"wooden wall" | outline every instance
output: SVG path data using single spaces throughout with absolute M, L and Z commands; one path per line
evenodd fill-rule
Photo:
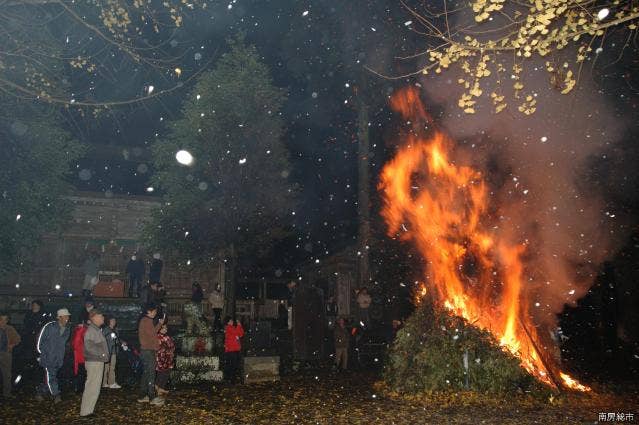
M 132 254 L 137 252 L 147 264 L 147 275 L 152 253 L 146 253 L 141 242 L 141 233 L 145 221 L 149 219 L 152 209 L 160 206 L 160 200 L 152 197 L 131 197 L 117 196 L 107 197 L 101 193 L 80 192 L 68 197 L 74 206 L 71 220 L 59 235 L 46 235 L 38 249 L 26 260 L 32 264 L 28 271 L 0 278 L 0 294 L 23 295 L 68 294 L 78 294 L 81 290 L 83 278 L 82 266 L 90 251 L 97 251 L 100 257 L 99 268 L 103 280 L 117 278 L 126 281 L 125 271 L 126 265 Z M 199 280 L 205 289 L 215 284 L 224 282 L 224 266 L 222 262 L 213 264 L 206 270 L 191 270 L 180 268 L 168 258 L 163 255 L 164 267 L 162 279 L 168 291 L 174 296 L 190 296 L 192 281 Z M 60 290 L 54 289 L 60 284 Z

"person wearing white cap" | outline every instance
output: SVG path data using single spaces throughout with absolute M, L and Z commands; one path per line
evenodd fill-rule
M 61 401 L 57 375 L 63 364 L 66 344 L 70 334 L 70 329 L 68 325 L 70 314 L 66 308 L 62 308 L 57 311 L 57 320 L 47 323 L 41 330 L 37 339 L 36 347 L 39 354 L 39 365 L 44 368 L 44 383 L 39 386 L 36 398 L 43 401 L 43 395 L 48 393 L 53 397 L 55 404 Z
M 109 359 L 109 351 L 107 342 L 101 328 L 104 323 L 104 316 L 101 311 L 94 309 L 89 312 L 89 324 L 84 337 L 84 346 L 85 366 L 87 373 L 87 377 L 81 403 L 80 414 L 81 417 L 93 416 L 95 406 L 99 397 L 103 377 L 104 365 Z

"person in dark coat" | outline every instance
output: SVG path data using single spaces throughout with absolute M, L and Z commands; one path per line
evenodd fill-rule
M 100 259 L 98 254 L 95 252 L 91 252 L 89 256 L 85 260 L 82 267 L 85 275 L 82 288 L 83 297 L 87 297 L 91 296 L 93 289 L 97 284 L 99 279 L 99 263 Z
M 49 393 L 53 397 L 55 404 L 61 401 L 57 375 L 64 361 L 66 345 L 70 335 L 70 328 L 68 325 L 70 314 L 66 308 L 62 308 L 57 311 L 57 320 L 47 323 L 42 329 L 38 337 L 36 346 L 39 356 L 39 363 L 44 370 L 44 383 L 39 386 L 37 396 L 38 400 L 43 400 L 43 395 Z
M 31 308 L 25 315 L 23 321 L 23 328 L 21 350 L 22 357 L 24 364 L 30 367 L 34 367 L 37 365 L 36 358 L 36 343 L 39 332 L 46 323 L 52 320 L 51 315 L 44 311 L 44 305 L 42 301 L 38 300 L 34 300 L 31 304 Z
M 149 283 L 161 283 L 161 275 L 163 267 L 163 262 L 160 257 L 160 253 L 156 253 L 153 255 L 153 259 L 150 265 L 149 274 Z
M 191 299 L 193 303 L 200 304 L 201 304 L 202 301 L 204 297 L 203 291 L 200 284 L 197 282 L 193 282 L 192 287 L 192 295 Z
M 139 297 L 145 273 L 145 266 L 143 261 L 136 256 L 138 255 L 133 255 L 127 264 L 126 269 L 126 273 L 129 279 L 129 296 L 131 297 L 135 296 Z
M 84 303 L 84 307 L 80 313 L 79 319 L 79 323 L 82 324 L 87 324 L 89 317 L 90 312 L 95 308 L 95 304 L 93 300 L 89 298 L 87 298 Z

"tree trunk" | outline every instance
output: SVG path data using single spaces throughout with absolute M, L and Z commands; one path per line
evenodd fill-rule
M 370 153 L 368 108 L 361 94 L 358 100 L 358 205 L 358 279 L 357 286 L 360 288 L 368 285 L 370 278 L 369 253 L 368 247 L 370 242 L 370 193 L 369 158 Z

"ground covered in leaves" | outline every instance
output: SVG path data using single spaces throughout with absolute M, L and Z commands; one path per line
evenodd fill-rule
M 335 375 L 305 373 L 300 375 L 284 377 L 277 383 L 242 385 L 221 384 L 176 388 L 169 396 L 165 406 L 159 407 L 137 403 L 134 388 L 128 387 L 117 390 L 103 388 L 94 417 L 87 421 L 78 417 L 81 395 L 65 394 L 62 402 L 56 406 L 51 401 L 38 402 L 26 386 L 18 391 L 12 400 L 4 400 L 0 406 L 0 424 L 72 424 L 81 423 L 104 424 L 331 424 L 440 424 L 445 423 L 468 424 L 530 424 L 595 423 L 600 412 L 635 413 L 635 422 L 639 422 L 639 397 L 635 392 L 622 395 L 602 394 L 557 397 L 551 402 L 530 399 L 520 395 L 500 400 L 471 394 L 459 393 L 413 396 L 409 397 L 387 392 L 374 375 L 355 373 Z

